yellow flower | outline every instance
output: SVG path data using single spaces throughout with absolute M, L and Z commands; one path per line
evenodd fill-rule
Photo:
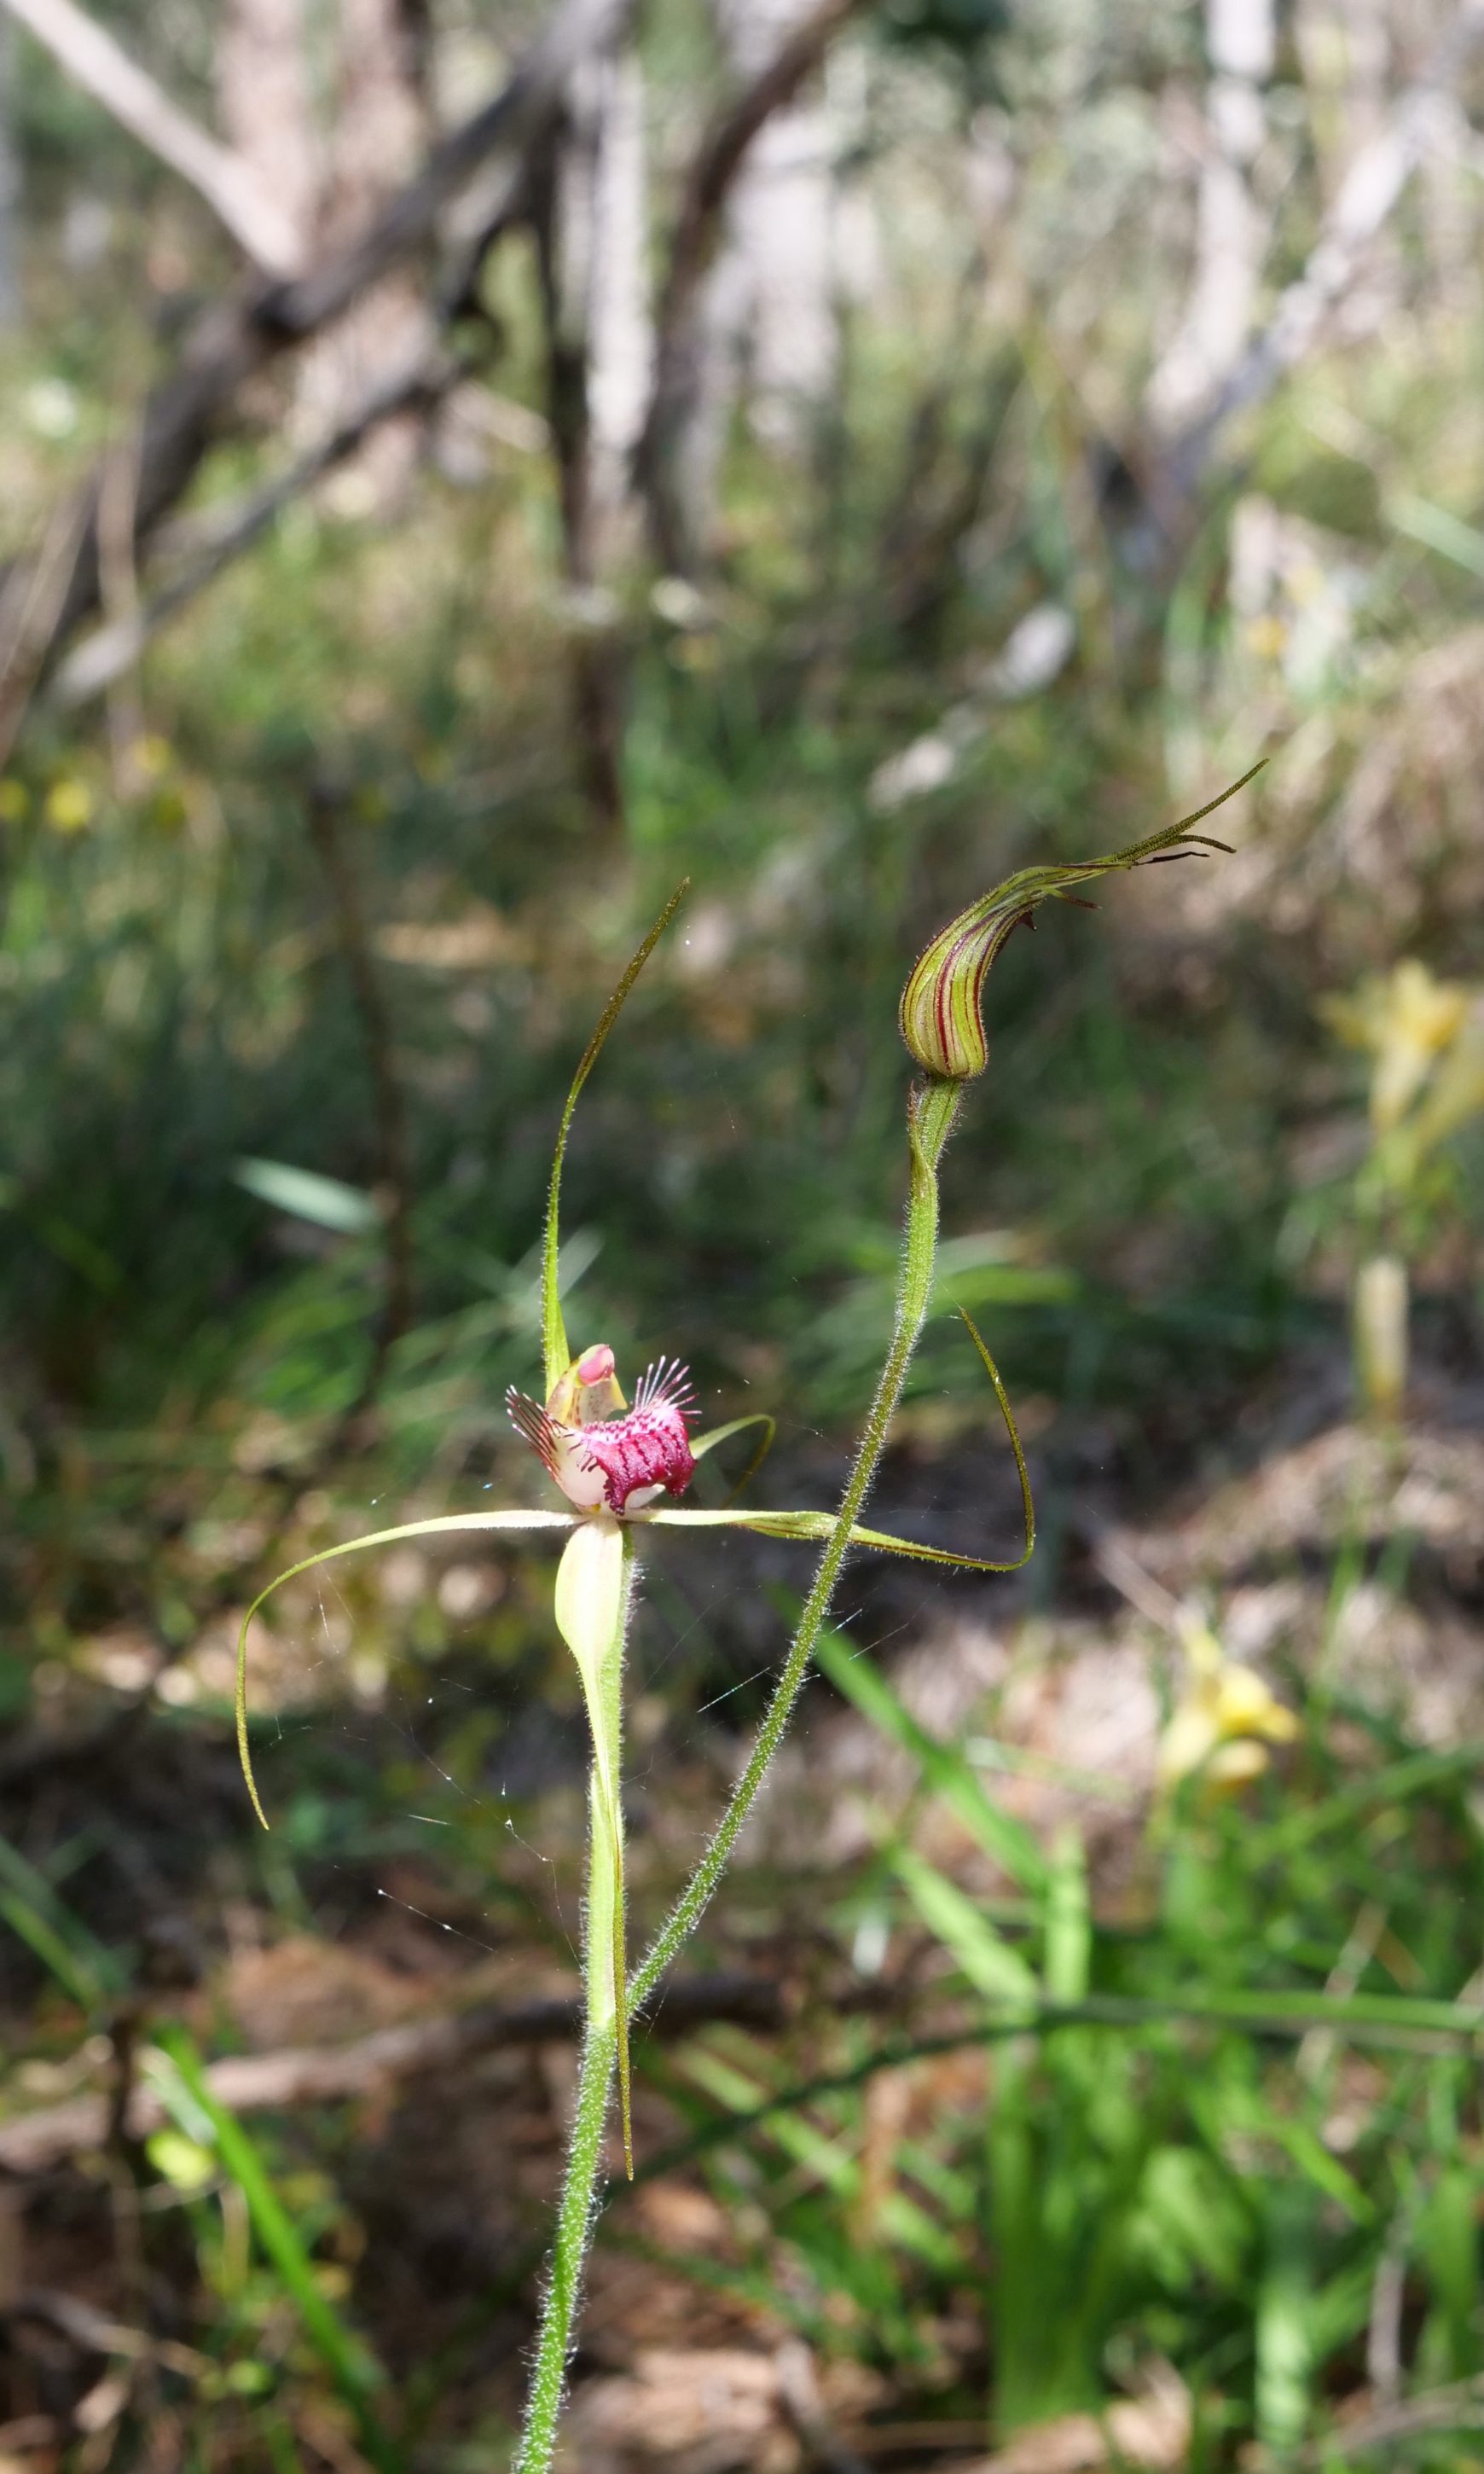
M 1183 1612 L 1179 1628 L 1188 1669 L 1185 1689 L 1162 1734 L 1160 1744 L 1158 1768 L 1161 1786 L 1167 1791 L 1197 1773 L 1211 1789 L 1231 1789 L 1259 1775 L 1269 1764 L 1268 1745 L 1292 1741 L 1300 1731 L 1294 1713 L 1279 1701 L 1255 1668 L 1228 1658 L 1210 1625 L 1193 1612 Z
M 92 819 L 95 808 L 92 794 L 84 783 L 71 775 L 59 780 L 48 792 L 44 812 L 46 821 L 56 831 L 70 834 L 85 829 Z
M 1371 1120 L 1378 1135 L 1393 1131 L 1418 1096 L 1437 1061 L 1454 1045 L 1468 1023 L 1474 1002 L 1474 991 L 1462 983 L 1439 982 L 1419 959 L 1400 960 L 1389 975 L 1369 979 L 1350 997 L 1335 997 L 1321 1003 L 1320 1013 L 1344 1041 L 1369 1052 L 1374 1059 L 1370 1100 Z

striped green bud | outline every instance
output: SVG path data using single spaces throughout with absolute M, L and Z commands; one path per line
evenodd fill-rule
M 982 1009 L 983 985 L 989 967 L 1015 927 L 1033 924 L 1037 907 L 1048 899 L 1079 901 L 1079 887 L 1105 874 L 1161 861 L 1230 848 L 1190 829 L 1252 780 L 1259 764 L 1192 815 L 1132 846 L 1088 861 L 1021 869 L 962 912 L 935 935 L 919 958 L 903 991 L 899 1011 L 900 1033 L 916 1063 L 934 1078 L 958 1081 L 983 1074 L 989 1061 Z

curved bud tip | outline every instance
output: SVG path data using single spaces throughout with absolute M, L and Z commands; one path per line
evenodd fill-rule
M 1021 869 L 949 922 L 925 947 L 909 977 L 899 1007 L 899 1031 L 916 1063 L 936 1079 L 957 1081 L 979 1076 L 988 1064 L 988 1046 L 982 1013 L 983 986 L 988 968 L 1011 933 L 1020 925 L 1034 926 L 1036 908 L 1046 899 L 1079 900 L 1076 888 L 1107 873 L 1229 847 L 1190 829 L 1251 781 L 1259 764 L 1189 817 L 1125 849 L 1086 861 Z

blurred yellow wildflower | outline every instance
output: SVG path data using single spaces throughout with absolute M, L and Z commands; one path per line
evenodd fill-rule
M 1269 1745 L 1293 1741 L 1300 1730 L 1295 1714 L 1278 1700 L 1257 1669 L 1228 1658 L 1209 1623 L 1194 1611 L 1181 1610 L 1179 1631 L 1187 1669 L 1186 1686 L 1159 1740 L 1158 1774 L 1161 1787 L 1170 1792 L 1185 1779 L 1199 1774 L 1208 1787 L 1217 1791 L 1233 1789 L 1261 1774 L 1270 1762 Z
M 1474 991 L 1464 984 L 1438 981 L 1422 961 L 1410 958 L 1399 962 L 1388 976 L 1369 979 L 1352 996 L 1325 999 L 1319 1007 L 1322 1016 L 1346 1043 L 1368 1051 L 1374 1058 L 1369 1111 L 1378 1137 L 1394 1131 L 1419 1095 L 1438 1059 L 1452 1048 L 1467 1025 L 1474 1001 Z
M 70 834 L 85 829 L 92 820 L 94 810 L 93 796 L 86 785 L 74 776 L 64 776 L 57 781 L 47 794 L 44 811 L 46 822 L 56 831 Z
M 1343 1040 L 1371 1054 L 1369 1110 L 1374 1135 L 1371 1152 L 1356 1181 L 1355 1200 L 1364 1233 L 1352 1298 L 1356 1372 L 1361 1400 L 1370 1413 L 1391 1419 L 1404 1407 L 1408 1367 L 1409 1257 L 1419 1249 L 1439 1195 L 1432 1155 L 1484 1107 L 1484 1005 L 1479 988 L 1437 980 L 1421 960 L 1407 958 L 1387 974 L 1365 981 L 1353 993 L 1322 1002 L 1320 1014 Z

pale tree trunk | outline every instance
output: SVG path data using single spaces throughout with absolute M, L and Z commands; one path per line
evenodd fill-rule
M 225 134 L 316 247 L 333 246 L 368 221 L 381 203 L 414 171 L 424 150 L 426 124 L 419 98 L 416 31 L 399 0 L 339 0 L 333 127 L 327 135 L 316 124 L 307 71 L 305 0 L 227 0 L 217 54 L 218 110 Z M 431 331 L 414 275 L 392 276 L 303 355 L 297 376 L 290 432 L 303 450 L 333 433 L 359 403 L 426 350 Z M 419 444 L 419 417 L 410 413 L 383 425 L 327 487 L 349 507 L 394 505 L 405 491 Z
M 805 446 L 834 391 L 840 344 L 834 276 L 835 150 L 826 105 L 807 96 L 772 112 L 754 137 L 727 204 L 727 240 L 708 277 L 698 318 L 689 415 L 676 450 L 675 500 L 689 551 L 699 554 L 712 534 L 720 469 L 729 426 L 743 393 L 757 431 L 785 452 Z M 815 0 L 712 0 L 723 50 L 739 84 L 754 79 L 811 12 Z
M 799 99 L 772 115 L 759 132 L 737 181 L 729 208 L 731 244 L 746 273 L 751 409 L 762 433 L 789 446 L 798 443 L 834 389 L 839 345 L 833 281 L 834 152 L 826 105 L 817 97 Z M 740 79 L 754 78 L 810 12 L 809 0 L 715 0 L 718 29 L 732 67 Z
M 634 507 L 633 460 L 646 414 L 653 375 L 654 340 L 648 267 L 647 193 L 643 78 L 636 56 L 627 54 L 599 62 L 600 110 L 592 174 L 592 239 L 589 266 L 588 387 L 594 506 L 603 534 L 596 550 L 600 567 L 630 543 L 623 536 Z
M 13 86 L 15 57 L 14 32 L 10 18 L 0 18 L 0 331 L 19 324 L 21 305 L 18 258 L 20 206 L 19 167 L 14 136 Z
M 1324 203 L 1331 204 L 1357 155 L 1379 136 L 1390 109 L 1388 89 L 1392 47 L 1387 0 L 1295 0 L 1294 34 L 1304 79 Z
M 1210 74 L 1206 102 L 1206 127 L 1198 193 L 1194 265 L 1180 326 L 1150 381 L 1145 404 L 1157 434 L 1178 430 L 1211 400 L 1242 354 L 1253 326 L 1270 226 L 1252 190 L 1251 170 L 1265 136 L 1262 93 L 1274 61 L 1274 0 L 1207 0 L 1206 32 Z
M 621 772 L 624 683 L 617 587 L 636 541 L 632 468 L 651 392 L 654 346 L 646 259 L 646 182 L 643 84 L 638 61 L 630 52 L 610 51 L 584 62 L 575 75 L 536 209 L 548 335 L 548 413 L 559 472 L 564 567 L 573 622 L 572 685 L 584 775 L 594 805 L 607 823 L 619 823 L 623 813 Z
M 323 176 L 322 151 L 310 103 L 304 46 L 303 0 L 225 0 L 215 60 L 218 119 L 225 137 L 264 184 L 292 225 L 307 237 L 317 221 Z
M 1322 201 L 1327 208 L 1334 206 L 1356 160 L 1382 136 L 1392 110 L 1392 34 L 1388 0 L 1298 0 L 1293 29 L 1308 98 Z M 1383 236 L 1333 324 L 1337 336 L 1358 341 L 1374 334 L 1397 306 L 1400 281 L 1400 258 L 1394 242 Z
M 362 227 L 414 173 L 426 149 L 429 128 L 422 74 L 421 21 L 411 0 L 338 0 L 338 49 L 333 133 L 320 223 L 322 241 L 333 246 Z M 294 426 L 305 446 L 333 430 L 370 391 L 426 357 L 435 331 L 416 270 L 408 268 L 383 281 L 307 356 L 302 366 Z M 329 485 L 330 496 L 348 512 L 390 510 L 404 500 L 420 449 L 425 423 L 411 412 L 380 426 L 351 465 Z
M 632 461 L 643 425 L 652 382 L 654 343 L 648 278 L 643 82 L 637 58 L 628 53 L 598 57 L 583 65 L 573 82 L 568 117 L 557 159 L 550 279 L 555 334 L 562 349 L 581 362 L 586 450 L 582 483 L 586 520 L 573 527 L 569 550 L 575 581 L 598 581 L 621 546 L 616 539 L 632 497 Z
M 1463 0 L 1410 83 L 1397 94 L 1372 141 L 1354 156 L 1301 272 L 1282 289 L 1209 404 L 1164 443 L 1153 468 L 1162 500 L 1161 521 L 1168 539 L 1177 540 L 1229 424 L 1267 400 L 1280 380 L 1300 365 L 1325 335 L 1332 333 L 1363 283 L 1396 208 L 1419 168 L 1456 116 L 1459 83 L 1484 36 L 1484 0 Z
M 1475 136 L 1461 94 L 1453 94 L 1440 108 L 1436 143 L 1425 152 L 1420 169 L 1421 212 L 1430 279 L 1438 303 L 1453 316 L 1479 316 L 1481 290 L 1480 215 L 1480 162 Z M 1437 0 L 1424 13 L 1430 21 L 1438 16 Z

